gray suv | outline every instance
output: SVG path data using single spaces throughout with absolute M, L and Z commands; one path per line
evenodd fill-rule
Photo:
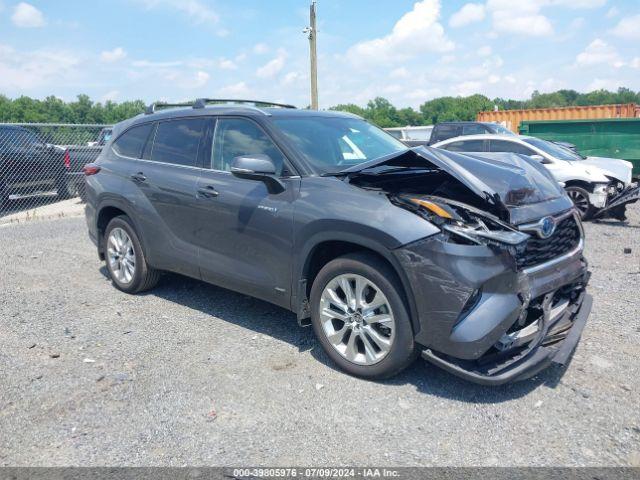
M 117 289 L 134 294 L 154 287 L 163 271 L 176 272 L 268 301 L 295 312 L 301 326 L 310 324 L 330 358 L 348 373 L 366 378 L 384 378 L 398 373 L 419 355 L 457 375 L 479 383 L 496 384 L 529 377 L 552 363 L 565 363 L 573 353 L 591 308 L 591 297 L 585 293 L 589 275 L 583 255 L 583 228 L 571 201 L 544 168 L 525 157 L 512 154 L 466 155 L 423 147 L 410 149 L 392 136 L 356 116 L 337 112 L 317 112 L 263 102 L 218 103 L 204 98 L 186 106 L 152 106 L 143 114 L 115 126 L 111 139 L 94 164 L 85 166 L 87 197 L 86 216 L 90 235 Z

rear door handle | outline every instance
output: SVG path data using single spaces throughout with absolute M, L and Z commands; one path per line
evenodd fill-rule
M 141 172 L 137 172 L 139 173 L 132 174 L 131 177 L 134 181 L 139 182 L 141 183 L 146 181 L 146 176 Z
M 197 190 L 198 194 L 203 197 L 208 198 L 214 198 L 218 196 L 219 194 L 212 185 L 207 185 L 209 186 L 202 187 Z

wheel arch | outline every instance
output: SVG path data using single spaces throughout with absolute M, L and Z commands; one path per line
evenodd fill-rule
M 100 202 L 97 209 L 96 220 L 96 229 L 98 240 L 98 253 L 101 260 L 104 260 L 104 236 L 108 223 L 115 217 L 123 215 L 127 216 L 133 224 L 136 230 L 139 240 L 142 245 L 143 249 L 147 252 L 145 241 L 134 215 L 131 214 L 132 210 L 125 202 L 113 198 Z
M 295 266 L 294 279 L 297 283 L 292 300 L 291 309 L 297 313 L 299 324 L 305 324 L 310 317 L 309 295 L 314 280 L 322 267 L 332 260 L 347 254 L 358 252 L 369 253 L 387 264 L 395 274 L 400 282 L 403 291 L 401 293 L 409 311 L 414 334 L 419 330 L 419 324 L 417 320 L 417 313 L 411 285 L 402 268 L 390 248 L 372 239 L 356 236 L 342 234 L 340 236 L 324 235 L 307 244 L 299 256 L 299 261 Z
M 592 192 L 593 190 L 593 184 L 594 183 L 583 180 L 577 179 L 571 179 L 573 180 L 568 180 L 564 182 L 565 186 L 566 187 L 564 188 L 573 186 L 582 188 L 588 191 L 588 192 Z

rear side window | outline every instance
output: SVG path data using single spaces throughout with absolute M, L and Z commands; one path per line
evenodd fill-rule
M 460 135 L 462 131 L 461 127 L 456 125 L 441 125 L 435 127 L 434 131 L 434 135 L 432 137 L 432 141 L 433 143 L 455 137 Z
M 216 126 L 213 147 L 212 169 L 223 171 L 230 171 L 233 160 L 239 156 L 257 154 L 263 154 L 269 156 L 276 168 L 276 174 L 281 175 L 284 164 L 284 158 L 281 152 L 261 128 L 249 120 L 235 118 L 219 119 Z
M 468 140 L 466 141 L 457 141 L 441 147 L 449 151 L 460 152 L 484 152 L 484 140 Z
M 151 160 L 158 162 L 186 166 L 196 166 L 199 146 L 204 134 L 206 120 L 203 118 L 195 119 L 182 119 L 163 122 L 158 125 L 154 140 L 151 156 Z
M 482 125 L 472 124 L 468 124 L 470 125 L 464 125 L 462 128 L 462 135 L 467 135 L 484 134 L 488 133 L 488 130 Z
M 490 152 L 504 152 L 520 154 L 527 155 L 531 155 L 535 153 L 534 151 L 527 147 L 518 143 L 499 140 L 490 140 Z
M 140 158 L 144 147 L 152 128 L 152 124 L 145 124 L 131 128 L 124 133 L 114 142 L 113 149 L 120 155 L 133 158 Z

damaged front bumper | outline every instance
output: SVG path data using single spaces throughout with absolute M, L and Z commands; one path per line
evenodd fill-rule
M 583 245 L 582 240 L 571 250 L 545 263 L 522 269 L 510 253 L 483 246 L 451 244 L 438 235 L 397 250 L 396 254 L 408 273 L 412 286 L 418 314 L 418 325 L 414 325 L 416 342 L 424 347 L 422 357 L 457 375 L 478 383 L 495 385 L 530 377 L 551 364 L 566 362 L 577 344 L 591 309 L 591 297 L 585 293 L 589 275 L 587 264 L 582 255 Z
M 614 212 L 623 208 L 628 204 L 637 202 L 640 198 L 640 184 L 632 184 L 609 198 L 605 206 L 594 214 L 594 218 L 604 218 L 608 216 L 612 216 L 616 217 L 621 215 L 619 214 L 615 215 Z

